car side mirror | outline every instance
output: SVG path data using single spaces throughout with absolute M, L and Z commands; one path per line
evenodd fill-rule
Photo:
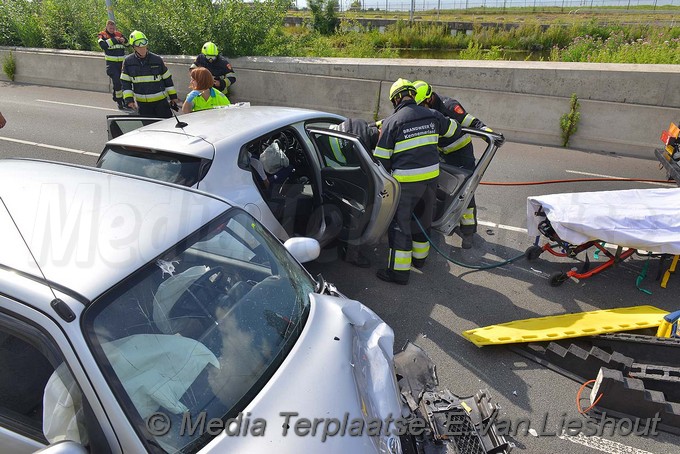
M 320 244 L 316 239 L 305 237 L 295 237 L 287 240 L 284 244 L 284 246 L 300 263 L 304 263 L 312 261 L 319 257 L 320 253 Z
M 80 444 L 76 442 L 68 440 L 64 440 L 50 445 L 40 450 L 35 452 L 35 454 L 88 454 L 88 450 Z

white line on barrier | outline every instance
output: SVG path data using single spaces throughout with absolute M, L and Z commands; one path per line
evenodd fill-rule
M 69 103 L 53 101 L 48 100 L 36 99 L 36 101 L 40 102 L 56 104 L 70 106 L 86 108 L 101 110 L 120 112 L 118 109 L 108 108 L 97 107 L 95 106 L 84 105 Z
M 83 155 L 93 156 L 98 157 L 99 153 L 88 152 L 86 151 L 57 146 L 40 143 L 11 138 L 5 137 L 0 137 L 0 141 L 1 140 L 22 144 L 34 146 L 72 153 Z
M 625 179 L 625 177 L 621 177 L 591 173 L 572 170 L 565 170 L 566 173 L 569 173 L 582 175 L 596 177 L 604 178 L 619 179 Z M 639 182 L 645 184 L 667 187 L 669 185 L 675 185 L 674 182 L 665 183 L 647 182 Z

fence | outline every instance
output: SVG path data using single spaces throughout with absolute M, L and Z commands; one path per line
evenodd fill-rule
M 351 10 L 352 5 L 359 1 L 362 10 L 399 11 L 428 11 L 461 10 L 476 8 L 484 8 L 505 10 L 511 8 L 530 8 L 536 11 L 540 11 L 557 7 L 566 10 L 574 10 L 593 9 L 607 7 L 634 8 L 637 13 L 647 11 L 663 12 L 664 7 L 680 7 L 680 0 L 414 0 L 413 2 L 406 0 L 339 0 L 339 7 L 341 11 Z M 296 7 L 303 8 L 307 7 L 306 0 L 296 0 Z

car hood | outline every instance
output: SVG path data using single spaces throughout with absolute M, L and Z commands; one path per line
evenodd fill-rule
M 359 302 L 340 297 L 312 294 L 309 318 L 299 340 L 272 379 L 242 413 L 241 431 L 238 437 L 221 433 L 204 448 L 206 452 L 267 452 L 288 453 L 313 452 L 336 453 L 370 453 L 379 452 L 377 437 L 368 437 L 366 427 L 361 436 L 350 436 L 350 428 L 353 421 L 368 421 L 400 416 L 401 409 L 393 364 L 393 345 L 394 337 L 392 329 L 373 312 Z M 309 430 L 295 434 L 295 424 L 305 419 L 314 424 L 314 418 L 322 420 L 315 435 Z M 262 418 L 266 425 L 262 436 L 255 436 L 250 432 L 257 418 Z M 341 423 L 347 419 L 345 436 L 332 419 L 336 419 Z M 329 435 L 324 438 L 324 426 L 327 422 Z M 247 418 L 251 427 L 243 434 Z M 338 434 L 330 435 L 337 427 Z M 238 427 L 234 422 L 232 432 Z

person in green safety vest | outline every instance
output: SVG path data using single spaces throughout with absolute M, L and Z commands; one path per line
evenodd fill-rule
M 182 108 L 183 113 L 210 109 L 222 106 L 230 105 L 230 101 L 224 94 L 213 87 L 213 77 L 209 70 L 202 67 L 198 67 L 191 71 L 191 81 L 189 87 L 193 89 L 187 96 Z

